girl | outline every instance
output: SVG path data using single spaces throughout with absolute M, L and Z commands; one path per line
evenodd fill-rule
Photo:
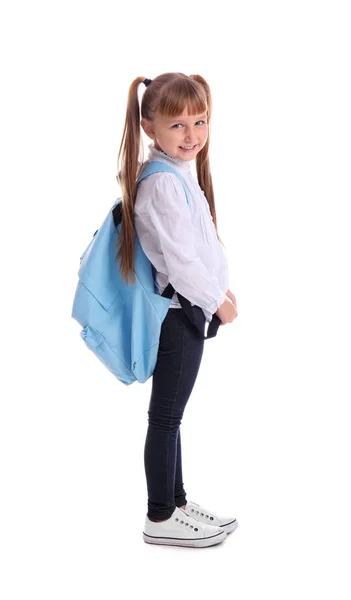
M 120 260 L 122 277 L 127 281 L 129 275 L 133 284 L 134 227 L 143 250 L 155 269 L 155 286 L 160 295 L 170 281 L 177 291 L 200 309 L 204 325 L 216 314 L 223 325 L 232 322 L 237 315 L 235 295 L 228 289 L 228 269 L 226 257 L 217 230 L 215 203 L 209 161 L 209 131 L 212 104 L 209 86 L 201 76 L 178 73 L 165 73 L 152 80 L 137 77 L 130 86 L 123 134 L 118 156 L 118 180 L 122 188 L 123 210 L 123 225 L 120 236 L 120 246 L 117 256 Z M 199 369 L 203 353 L 204 341 L 186 317 L 175 292 L 161 328 L 157 362 L 152 379 L 152 390 L 148 413 L 148 427 L 145 445 L 144 460 L 148 494 L 148 507 L 143 534 L 146 543 L 204 547 L 222 542 L 237 526 L 236 519 L 217 516 L 195 502 L 187 501 L 182 478 L 182 467 L 180 425 L 184 410 L 193 388 Z M 137 184 L 137 179 L 143 166 L 141 127 L 150 140 L 148 160 L 165 162 L 178 172 L 186 184 L 191 200 L 192 212 L 190 212 L 182 184 L 174 173 L 161 172 L 150 175 Z M 146 85 L 139 112 L 138 90 L 140 82 Z M 196 159 L 197 181 L 190 172 L 191 162 Z

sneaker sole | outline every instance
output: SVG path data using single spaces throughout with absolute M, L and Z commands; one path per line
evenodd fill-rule
M 218 544 L 222 542 L 226 539 L 227 535 L 225 529 L 223 531 L 213 536 L 204 538 L 192 539 L 185 539 L 169 537 L 159 537 L 151 536 L 143 532 L 143 536 L 144 542 L 151 544 L 156 544 L 178 546 L 195 548 L 212 546 Z

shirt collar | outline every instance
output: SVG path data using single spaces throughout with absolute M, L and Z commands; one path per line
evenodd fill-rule
M 183 173 L 189 173 L 190 171 L 191 161 L 185 161 L 181 159 L 172 157 L 161 150 L 158 150 L 154 145 L 152 141 L 148 146 L 149 151 L 148 158 L 149 161 L 157 161 L 159 160 L 168 164 L 173 167 L 177 170 Z

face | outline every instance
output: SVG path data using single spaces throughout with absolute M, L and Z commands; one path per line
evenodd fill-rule
M 143 118 L 141 124 L 145 132 L 154 142 L 155 148 L 162 150 L 168 155 L 185 161 L 189 161 L 195 158 L 196 154 L 203 148 L 207 140 L 208 134 L 208 128 L 206 112 L 201 114 L 189 116 L 186 109 L 181 116 L 168 118 L 157 115 L 153 121 L 149 121 Z

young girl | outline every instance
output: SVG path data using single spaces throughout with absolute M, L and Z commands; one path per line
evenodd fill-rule
M 120 167 L 118 179 L 122 188 L 123 210 L 123 224 L 120 237 L 120 248 L 117 255 L 121 262 L 122 278 L 134 280 L 133 267 L 134 227 L 143 250 L 155 269 L 155 286 L 160 295 L 170 281 L 177 291 L 200 309 L 204 325 L 216 314 L 223 325 L 232 322 L 237 315 L 235 295 L 228 289 L 228 269 L 226 257 L 217 230 L 216 214 L 209 160 L 209 132 L 212 104 L 210 90 L 206 81 L 199 75 L 187 76 L 181 73 L 165 73 L 152 80 L 138 77 L 130 85 L 124 130 L 118 157 Z M 143 534 L 144 541 L 148 543 L 200 547 L 205 547 L 222 542 L 237 526 L 237 519 L 216 516 L 213 512 L 194 502 L 187 501 L 182 478 L 182 466 L 180 425 L 184 410 L 193 388 L 202 358 L 204 342 L 185 314 L 175 292 L 161 328 L 157 362 L 152 379 L 152 390 L 148 413 L 148 427 L 145 445 L 144 460 L 148 494 L 148 507 Z M 137 185 L 137 179 L 144 164 L 138 160 L 143 156 L 141 134 L 141 126 L 150 140 L 148 161 L 161 161 L 170 166 L 180 174 L 189 192 L 192 208 L 190 212 L 181 182 L 174 173 L 160 172 L 149 175 Z M 146 85 L 139 110 L 138 90 L 140 82 Z M 190 165 L 195 160 L 198 182 L 191 174 Z

